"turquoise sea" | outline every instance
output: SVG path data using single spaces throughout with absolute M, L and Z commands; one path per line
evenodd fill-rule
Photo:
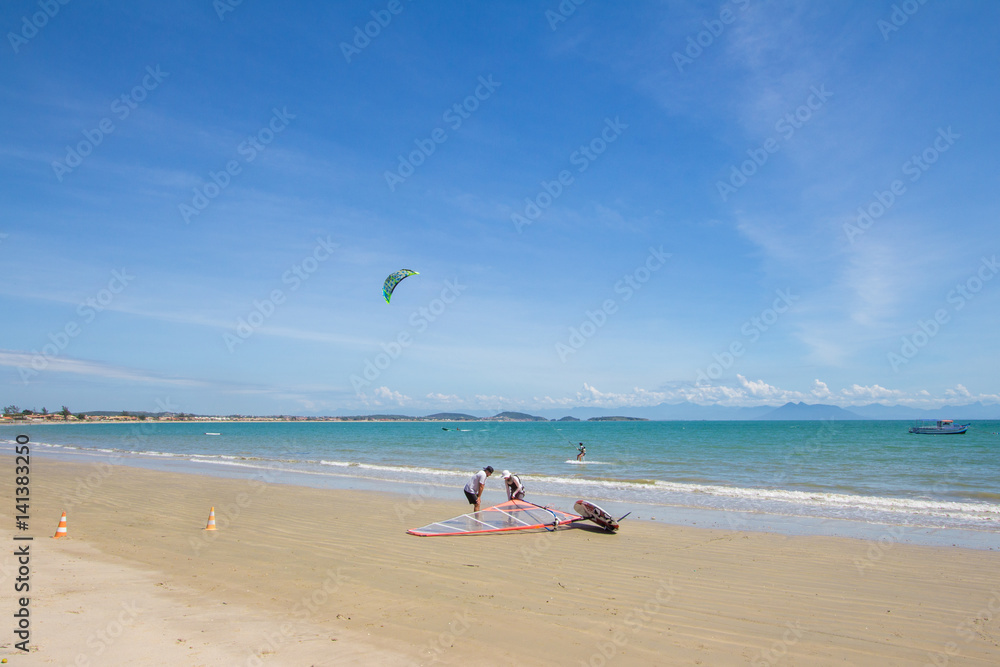
M 430 496 L 456 500 L 456 515 L 467 510 L 461 489 L 473 472 L 487 465 L 521 474 L 531 500 L 569 510 L 577 498 L 591 499 L 616 514 L 681 524 L 794 533 L 846 535 L 877 539 L 891 526 L 894 540 L 1000 549 L 1000 421 L 975 421 L 965 436 L 910 435 L 905 421 L 467 422 L 217 422 L 93 424 L 29 424 L 0 426 L 0 452 L 13 453 L 15 434 L 29 435 L 34 456 L 131 465 L 325 487 L 380 489 L 415 498 Z M 503 499 L 498 473 L 488 481 L 486 501 Z M 574 463 L 578 441 L 587 444 L 586 465 Z

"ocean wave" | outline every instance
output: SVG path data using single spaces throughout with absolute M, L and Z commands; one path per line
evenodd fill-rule
M 657 474 L 651 470 L 647 479 L 619 478 L 621 468 L 607 468 L 615 477 L 600 476 L 601 468 L 579 467 L 566 476 L 557 471 L 521 474 L 529 493 L 568 498 L 580 497 L 601 501 L 660 506 L 670 506 L 809 517 L 848 519 L 878 523 L 996 530 L 1000 523 L 1000 494 L 980 489 L 962 493 L 959 498 L 878 494 L 852 493 L 850 486 L 833 485 L 792 488 L 741 486 L 707 483 L 694 480 L 670 481 L 656 478 Z M 329 459 L 318 456 L 294 458 L 283 451 L 272 456 L 235 452 L 186 452 L 151 450 L 144 451 L 32 441 L 32 446 L 66 452 L 67 456 L 110 456 L 114 459 L 131 458 L 153 460 L 189 461 L 193 464 L 325 477 L 352 478 L 401 484 L 446 488 L 462 484 L 471 473 L 466 469 Z M 13 451 L 14 439 L 3 439 L 2 443 Z M 495 482 L 488 484 L 488 490 L 502 489 L 502 484 Z
M 986 507 L 993 511 L 1000 511 L 1000 504 L 985 504 L 943 500 L 826 492 L 716 485 L 690 482 L 673 482 L 651 479 L 603 479 L 587 477 L 566 478 L 549 475 L 522 475 L 527 479 L 545 483 L 580 487 L 589 486 L 621 490 L 655 487 L 659 491 L 683 494 L 706 495 L 728 498 L 753 498 L 808 503 L 848 505 L 870 505 L 879 506 L 904 505 L 910 507 L 927 509 L 932 508 L 955 510 Z M 999 497 L 997 494 L 979 494 Z
M 334 461 L 320 460 L 319 464 L 327 466 L 357 468 L 363 470 L 403 473 L 437 476 L 446 476 L 471 474 L 464 471 L 452 470 L 446 470 L 414 466 L 397 466 L 373 464 L 354 462 Z

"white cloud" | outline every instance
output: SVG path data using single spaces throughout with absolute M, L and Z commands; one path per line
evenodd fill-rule
M 973 396 L 966 387 L 961 384 L 957 384 L 954 389 L 948 389 L 945 391 L 946 395 L 950 397 L 970 398 Z
M 429 393 L 424 397 L 431 401 L 441 403 L 465 403 L 465 400 L 456 395 L 452 394 L 448 395 L 439 393 Z
M 20 368 L 22 377 L 27 383 L 43 373 L 69 373 L 88 376 L 96 378 L 191 387 L 209 386 L 206 382 L 192 379 L 163 377 L 140 370 L 100 363 L 62 357 L 49 357 L 36 354 L 8 351 L 0 351 L 0 366 Z
M 943 395 L 934 396 L 928 390 L 908 391 L 888 388 L 875 384 L 869 386 L 856 384 L 834 391 L 826 383 L 816 378 L 807 391 L 781 388 L 760 379 L 753 380 L 737 374 L 737 385 L 713 384 L 689 385 L 674 387 L 660 391 L 650 391 L 636 387 L 630 392 L 604 392 L 585 382 L 583 390 L 563 397 L 546 396 L 523 403 L 523 409 L 561 407 L 569 408 L 576 407 L 649 407 L 664 403 L 690 402 L 701 405 L 718 405 L 728 407 L 747 407 L 767 405 L 780 405 L 788 402 L 825 403 L 847 408 L 877 402 L 886 402 L 905 406 L 930 408 L 950 403 L 961 404 L 977 401 L 988 403 L 1000 403 L 1000 395 L 986 394 L 974 395 L 961 385 L 946 390 Z
M 813 387 L 810 392 L 814 396 L 821 399 L 828 398 L 832 395 L 827 384 L 815 378 Z
M 664 401 L 668 395 L 662 392 L 652 392 L 639 388 L 634 388 L 632 392 L 620 393 L 605 393 L 585 382 L 583 391 L 577 393 L 572 403 L 582 405 L 600 407 L 640 407 L 656 405 Z
M 410 401 L 410 398 L 399 392 L 391 390 L 386 386 L 382 386 L 374 389 L 373 392 L 378 398 L 400 405 L 402 405 Z
M 847 398 L 855 401 L 861 399 L 872 401 L 879 401 L 887 399 L 902 399 L 906 397 L 906 393 L 898 390 L 891 390 L 876 384 L 869 386 L 863 386 L 854 384 L 849 387 L 841 390 L 841 395 Z
M 752 396 L 760 398 L 771 398 L 784 396 L 787 393 L 777 388 L 768 384 L 762 380 L 755 381 L 751 381 L 742 375 L 737 374 L 737 378 L 743 388 Z

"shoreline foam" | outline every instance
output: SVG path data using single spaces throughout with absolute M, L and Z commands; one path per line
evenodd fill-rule
M 546 474 L 522 474 L 534 495 L 571 507 L 577 497 L 584 497 L 621 513 L 636 511 L 636 515 L 678 525 L 703 525 L 799 535 L 810 534 L 876 539 L 890 526 L 903 526 L 906 542 L 931 545 L 954 543 L 968 548 L 1000 549 L 1000 503 L 984 500 L 976 502 L 831 493 L 826 491 L 731 487 L 709 484 L 659 481 L 594 479 L 583 477 L 561 478 Z M 220 476 L 279 478 L 284 483 L 325 488 L 348 488 L 395 491 L 401 488 L 418 488 L 423 495 L 444 499 L 454 497 L 454 490 L 464 485 L 467 475 L 456 470 L 441 470 L 419 466 L 394 466 L 358 462 L 245 456 L 108 449 L 35 442 L 32 446 L 39 452 L 68 461 L 95 460 L 154 469 Z M 0 453 L 8 447 L 0 443 Z
M 887 539 L 870 542 L 830 537 L 798 537 L 629 522 L 617 536 L 585 528 L 502 536 L 418 538 L 404 530 L 466 511 L 465 502 L 383 493 L 313 488 L 113 466 L 68 510 L 69 540 L 50 540 L 45 520 L 56 518 L 77 485 L 95 473 L 95 467 L 32 457 L 33 640 L 40 657 L 68 665 L 83 651 L 92 664 L 179 664 L 231 664 L 370 664 L 373 659 L 386 664 L 466 664 L 473 660 L 499 664 L 607 664 L 609 656 L 620 664 L 774 664 L 779 657 L 800 664 L 923 664 L 935 656 L 949 657 L 951 664 L 995 664 L 1000 657 L 999 615 L 980 612 L 1000 605 L 1000 592 L 989 587 L 1000 579 L 1000 555 L 983 551 L 912 546 Z M 96 656 L 94 634 L 112 626 L 124 603 L 143 609 L 101 657 Z M 209 506 L 215 506 L 219 531 L 202 531 Z M 13 481 L 0 478 L 0 493 L 9 498 Z M 143 658 L 163 654 L 160 663 Z M 249 632 L 239 630 L 245 615 Z

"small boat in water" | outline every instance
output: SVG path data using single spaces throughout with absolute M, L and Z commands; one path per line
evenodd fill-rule
M 909 429 L 909 433 L 914 434 L 962 434 L 966 433 L 969 424 L 954 424 L 953 420 L 918 420 L 915 425 Z

